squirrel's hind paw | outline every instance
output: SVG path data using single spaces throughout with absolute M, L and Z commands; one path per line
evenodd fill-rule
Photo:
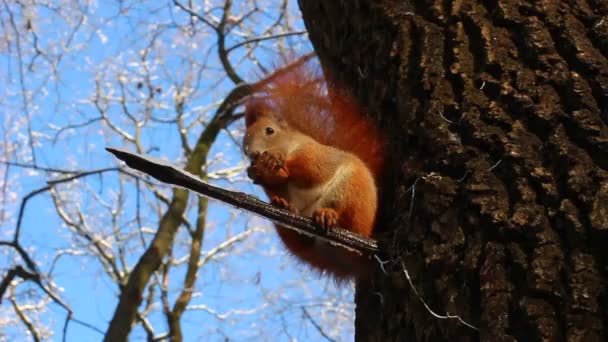
M 321 226 L 326 232 L 331 228 L 336 226 L 338 221 L 338 213 L 334 209 L 328 208 L 321 208 L 314 211 L 312 217 L 313 221 L 317 224 Z

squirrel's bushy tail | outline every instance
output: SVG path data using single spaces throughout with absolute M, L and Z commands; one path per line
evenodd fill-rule
M 321 143 L 335 147 L 353 153 L 363 161 L 376 177 L 380 174 L 383 164 L 383 141 L 375 125 L 364 113 L 360 105 L 349 95 L 345 88 L 341 88 L 324 78 L 317 63 L 309 62 L 294 62 L 280 69 L 268 78 L 268 82 L 264 82 L 255 90 L 256 98 L 248 103 L 247 111 L 266 111 L 286 121 L 289 125 L 306 134 Z

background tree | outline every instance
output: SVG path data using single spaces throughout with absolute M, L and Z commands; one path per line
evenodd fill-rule
M 247 93 L 246 83 L 263 79 L 280 55 L 292 52 L 303 54 L 311 51 L 296 5 L 287 1 L 57 1 L 4 1 L 0 1 L 0 122 L 0 300 L 0 340 L 49 339 L 98 340 L 106 333 L 134 340 L 200 339 L 348 339 L 352 334 L 353 307 L 350 288 L 340 289 L 307 273 L 282 253 L 270 224 L 250 219 L 221 205 L 173 189 L 125 168 L 103 149 L 113 145 L 164 158 L 224 187 L 250 192 L 256 191 L 244 175 L 240 141 L 239 103 Z
M 598 341 L 607 339 L 608 309 L 607 255 L 608 223 L 608 2 L 600 0 L 394 1 L 299 1 L 311 40 L 325 69 L 350 88 L 378 121 L 389 138 L 389 174 L 383 185 L 384 210 L 380 225 L 388 232 L 382 240 L 392 265 L 389 276 L 378 270 L 372 285 L 358 283 L 356 333 L 358 341 L 518 340 L 543 340 Z M 469 321 L 478 331 L 461 323 Z

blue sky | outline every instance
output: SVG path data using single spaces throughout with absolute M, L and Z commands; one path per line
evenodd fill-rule
M 185 121 L 194 124 L 187 137 L 192 146 L 204 126 L 195 121 L 213 114 L 212 104 L 221 100 L 233 86 L 224 76 L 214 51 L 215 35 L 199 24 L 195 33 L 183 31 L 190 18 L 167 2 L 147 1 L 102 1 L 59 4 L 52 10 L 38 5 L 34 10 L 11 5 L 0 8 L 5 40 L 0 50 L 0 79 L 5 86 L 0 88 L 0 135 L 7 138 L 1 158 L 31 165 L 21 83 L 28 92 L 28 110 L 35 137 L 36 162 L 39 166 L 89 170 L 118 165 L 104 149 L 105 145 L 135 148 L 100 121 L 56 135 L 58 127 L 84 123 L 100 115 L 91 101 L 95 94 L 95 84 L 99 82 L 105 95 L 114 99 L 120 92 L 118 82 L 123 76 L 129 92 L 128 108 L 138 117 L 145 110 L 136 84 L 143 79 L 141 53 L 151 46 L 148 61 L 153 84 L 161 90 L 153 114 L 160 119 L 174 116 L 172 105 L 176 87 L 193 77 L 198 80 L 184 110 L 190 114 Z M 304 314 L 304 309 L 329 329 L 341 324 L 335 339 L 352 340 L 352 288 L 335 288 L 332 281 L 320 279 L 285 254 L 268 222 L 246 215 L 213 201 L 209 206 L 203 251 L 208 251 L 232 236 L 254 227 L 264 228 L 199 270 L 195 296 L 190 303 L 202 309 L 187 312 L 182 319 L 186 340 L 318 340 L 322 337 Z M 96 257 L 66 254 L 58 260 L 51 279 L 61 290 L 61 296 L 73 309 L 76 317 L 105 331 L 117 301 L 117 285 L 107 276 Z M 48 273 L 52 259 L 59 249 L 85 250 L 87 244 L 61 221 L 48 193 L 29 201 L 24 219 L 21 242 L 35 258 L 42 270 Z M 121 183 L 117 173 L 106 173 L 57 187 L 65 195 L 67 212 L 78 207 L 90 216 L 87 222 L 92 230 L 103 235 L 113 225 L 102 203 L 114 206 Z M 0 175 L 9 177 L 8 187 L 14 194 L 12 201 L 7 195 L 4 209 L 12 216 L 0 222 L 2 240 L 11 236 L 19 201 L 28 192 L 46 185 L 46 181 L 61 176 L 23 168 L 0 166 Z M 176 125 L 148 121 L 142 130 L 141 143 L 144 150 L 178 164 L 183 162 Z M 209 167 L 211 172 L 244 165 L 243 156 L 237 143 L 242 123 L 238 122 L 221 134 L 213 147 Z M 237 49 L 230 56 L 243 78 L 253 81 L 260 72 L 247 56 L 250 52 L 265 66 L 271 66 L 276 59 L 276 50 L 271 41 L 255 50 Z M 124 177 L 122 204 L 115 226 L 126 234 L 138 228 L 134 219 L 137 200 L 134 182 Z M 279 16 L 269 4 L 267 13 L 251 17 L 250 32 L 236 29 L 228 45 L 262 33 L 263 28 Z M 51 340 L 60 340 L 65 310 L 52 303 L 36 315 L 39 324 L 49 327 L 55 332 Z M 153 195 L 147 191 L 140 197 L 144 227 L 155 229 L 158 218 Z M 33 51 L 34 35 L 21 31 L 22 61 L 17 58 L 15 34 L 9 23 L 9 9 L 19 29 L 23 29 L 28 18 L 32 19 L 40 56 Z M 112 121 L 131 135 L 136 134 L 118 102 L 110 100 L 106 113 Z M 216 185 L 262 195 L 241 173 L 229 180 L 213 180 Z M 67 340 L 96 341 L 102 337 L 91 329 L 71 323 Z M 139 237 L 133 237 L 127 245 L 126 262 L 131 268 L 142 253 Z M 158 298 L 150 320 L 158 334 L 167 330 Z M 185 269 L 176 267 L 170 274 L 169 297 L 172 303 Z M 284 43 L 298 53 L 310 51 L 310 44 L 300 37 L 289 37 Z M 2 248 L 0 268 L 4 271 L 19 261 L 15 253 Z M 303 30 L 296 3 L 289 4 L 291 30 Z M 19 297 L 27 303 L 30 284 L 18 286 Z M 23 328 L 13 327 L 4 331 L 7 336 L 23 337 Z M 130 336 L 133 341 L 145 339 L 144 331 L 138 326 Z M 187 245 L 177 244 L 174 252 L 177 257 L 185 256 Z M 201 74 L 193 73 L 193 62 L 208 64 Z M 235 19 L 247 9 L 235 1 Z M 3 301 L 0 315 L 11 315 L 8 303 Z M 188 234 L 181 228 L 176 241 L 188 241 Z M 149 38 L 156 31 L 155 44 L 149 45 Z M 86 19 L 78 24 L 79 13 L 86 13 Z M 193 221 L 196 214 L 191 206 L 188 216 Z M 160 187 L 163 193 L 170 195 L 169 187 Z M 222 14 L 219 8 L 210 12 L 216 16 Z

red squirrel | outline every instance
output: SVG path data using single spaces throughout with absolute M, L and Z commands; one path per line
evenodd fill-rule
M 245 112 L 246 130 L 243 143 L 244 152 L 252 162 L 246 173 L 255 183 L 261 185 L 273 204 L 311 218 L 317 224 L 326 229 L 338 226 L 367 237 L 372 236 L 378 203 L 376 180 L 382 166 L 382 141 L 374 124 L 363 115 L 353 100 L 337 87 L 331 86 L 308 65 L 289 66 L 274 75 L 273 79 L 254 91 L 256 95 L 247 102 Z M 365 276 L 369 271 L 369 258 L 277 225 L 277 232 L 290 252 L 322 273 L 331 275 L 338 280 Z

